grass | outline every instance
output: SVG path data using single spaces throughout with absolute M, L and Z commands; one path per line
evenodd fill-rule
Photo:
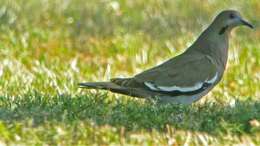
M 259 0 L 244 1 L 240 0 L 222 1 L 213 0 L 207 2 L 183 0 L 150 0 L 116 1 L 104 0 L 100 1 L 90 0 L 0 0 L 0 141 L 0 145 L 260 145 L 260 48 L 260 28 L 260 14 L 255 12 L 260 9 Z M 111 77 L 124 76 L 131 76 L 182 52 L 188 47 L 219 11 L 230 8 L 237 9 L 257 27 L 253 31 L 246 28 L 236 29 L 231 35 L 228 68 L 220 84 L 209 94 L 198 102 L 190 106 L 172 105 L 155 105 L 146 101 L 103 91 L 85 91 L 77 88 L 77 82 L 107 80 Z

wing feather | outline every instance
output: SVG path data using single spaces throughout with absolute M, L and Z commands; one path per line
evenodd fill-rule
M 136 82 L 143 83 L 143 85 L 151 90 L 156 91 L 162 91 L 169 92 L 174 91 L 189 92 L 197 90 L 203 87 L 204 84 L 215 84 L 218 78 L 218 74 L 216 65 L 209 56 L 202 55 L 198 55 L 191 58 L 188 58 L 192 56 L 184 56 L 180 57 L 182 61 L 179 61 L 178 56 L 174 60 L 170 60 L 163 64 L 137 75 L 133 78 Z

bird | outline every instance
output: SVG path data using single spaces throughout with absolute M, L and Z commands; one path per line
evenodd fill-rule
M 238 11 L 234 10 L 223 10 L 214 18 L 212 22 L 199 36 L 183 53 L 168 60 L 163 63 L 128 78 L 113 78 L 106 82 L 86 82 L 78 84 L 80 88 L 109 90 L 109 91 L 134 97 L 147 99 L 155 101 L 159 103 L 172 103 L 188 105 L 193 103 L 199 100 L 215 87 L 221 80 L 225 71 L 228 57 L 229 38 L 231 30 L 236 27 L 244 25 L 252 29 L 255 27 L 244 19 Z

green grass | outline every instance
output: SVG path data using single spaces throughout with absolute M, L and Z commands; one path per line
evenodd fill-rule
M 0 0 L 0 145 L 142 145 L 248 145 L 260 145 L 260 28 L 260 13 L 256 13 L 260 8 L 258 0 L 245 1 L 241 0 L 220 1 L 180 0 L 134 0 L 130 1 L 120 0 L 116 1 L 104 0 Z M 198 102 L 190 106 L 172 105 L 158 105 L 142 100 L 103 91 L 89 91 L 76 88 L 78 82 L 107 80 L 111 77 L 124 76 L 131 76 L 142 71 L 184 51 L 210 22 L 219 11 L 231 8 L 237 9 L 257 27 L 253 31 L 243 27 L 236 29 L 231 35 L 228 67 L 220 84 L 209 94 Z

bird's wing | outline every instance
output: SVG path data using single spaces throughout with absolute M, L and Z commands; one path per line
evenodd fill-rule
M 133 79 L 137 82 L 142 84 L 149 89 L 154 91 L 171 92 L 177 91 L 182 92 L 190 92 L 201 89 L 205 85 L 215 84 L 218 78 L 219 74 L 218 74 L 216 65 L 213 60 L 213 59 L 208 56 L 202 55 L 193 55 L 191 56 L 180 56 L 172 59 L 163 64 L 151 69 L 137 75 Z

